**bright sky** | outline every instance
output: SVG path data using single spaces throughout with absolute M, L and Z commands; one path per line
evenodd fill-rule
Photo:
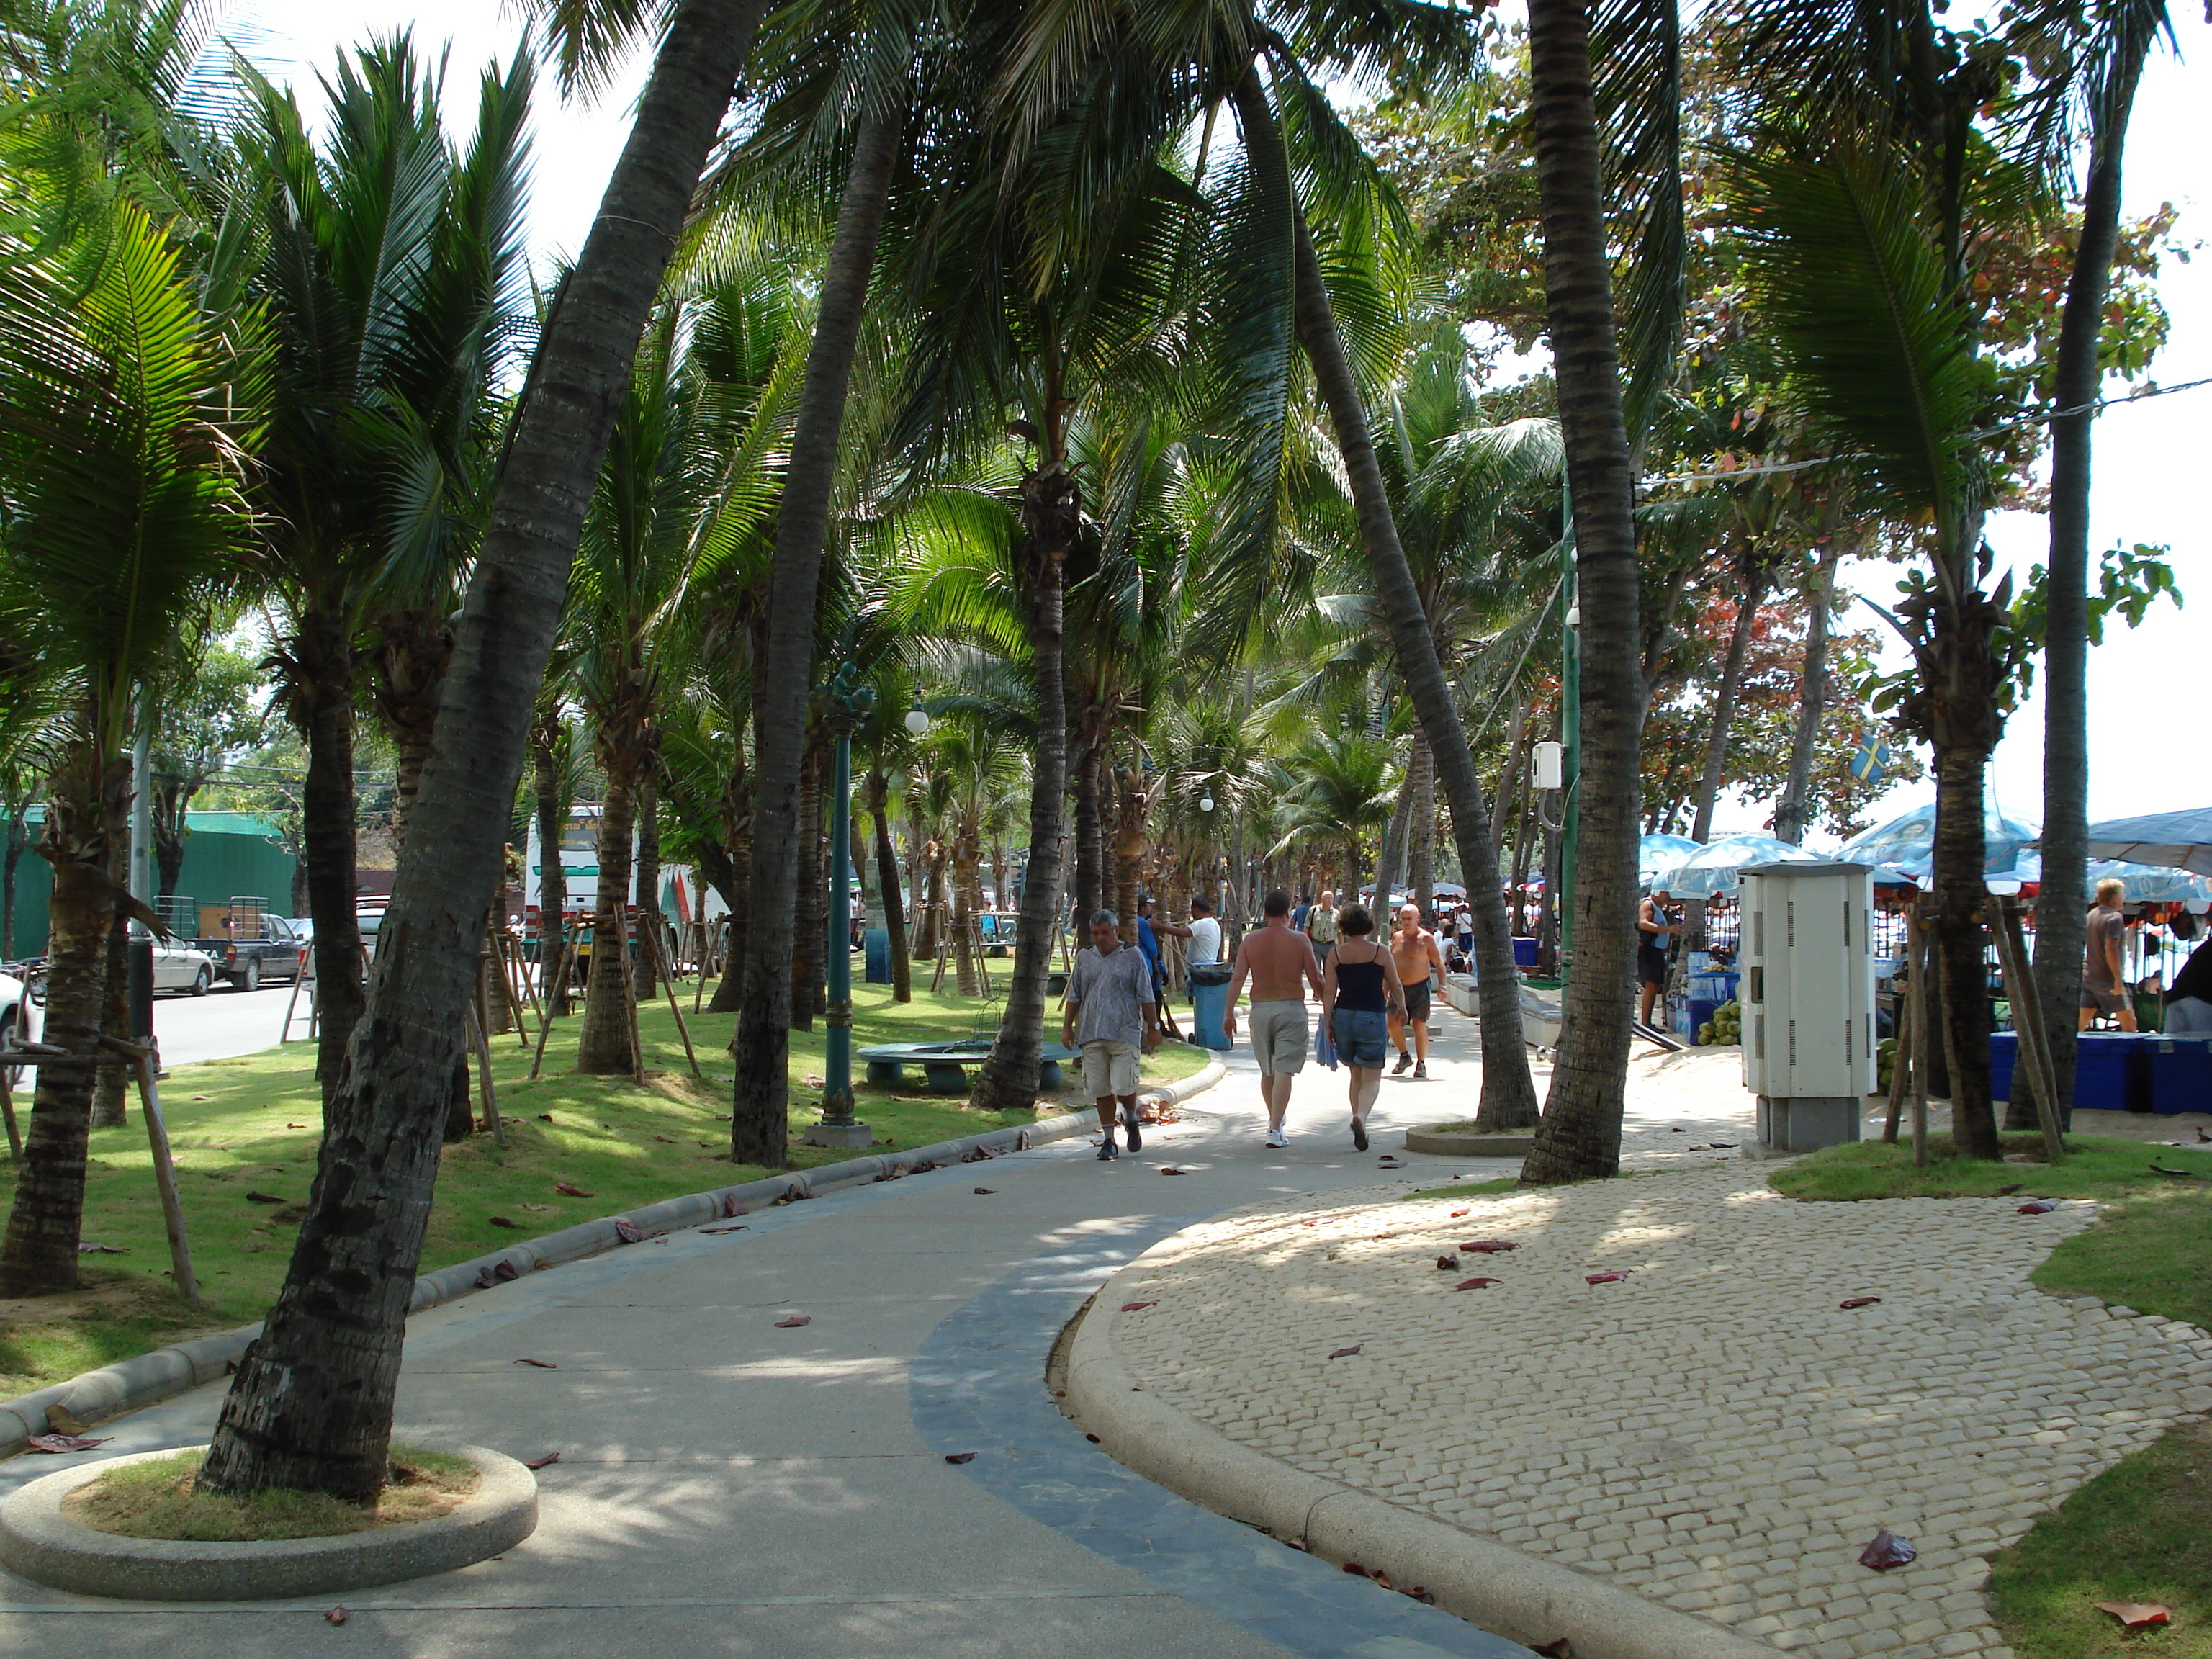
M 2202 806 L 2212 799 L 2212 719 L 2205 712 L 2206 664 L 2188 670 L 2192 652 L 2212 653 L 2212 386 L 2106 412 L 2098 426 L 2092 550 L 2137 542 L 2168 544 L 2188 609 L 2160 606 L 2137 631 L 2113 635 L 2090 659 L 2093 818 Z M 451 45 L 448 105 L 465 120 L 477 70 L 495 57 L 504 63 L 522 35 L 521 24 L 499 0 L 329 0 L 311 9 L 293 0 L 251 0 L 238 9 L 276 38 L 255 54 L 282 78 L 276 58 L 289 49 L 303 93 L 343 46 L 410 27 L 423 50 Z M 2212 31 L 2192 3 L 2172 5 L 2182 53 L 2154 60 L 2142 88 L 2128 147 L 2126 210 L 2133 217 L 2170 200 L 2183 210 L 2177 237 L 2212 243 L 2212 167 L 2208 167 L 2203 109 Z M 598 107 L 562 106 L 550 85 L 540 91 L 531 240 L 539 257 L 580 246 L 627 128 L 627 112 L 644 69 L 641 62 Z M 2154 377 L 2161 386 L 2212 378 L 2212 246 L 2189 264 L 2168 261 L 2160 283 L 2173 325 Z M 1995 797 L 2016 815 L 2040 818 L 2042 704 L 2038 697 L 2014 718 L 1990 771 Z M 2046 555 L 2047 528 L 2039 516 L 2011 514 L 1992 521 L 1988 534 L 1999 558 L 2025 574 Z M 1763 829 L 1769 805 L 1729 801 L 1718 811 L 1722 832 Z M 1874 814 L 1875 823 L 1933 798 L 1932 783 L 1898 789 Z M 1871 598 L 1887 599 L 1894 577 L 1869 566 L 1857 583 Z M 1847 625 L 1877 622 L 1862 609 Z

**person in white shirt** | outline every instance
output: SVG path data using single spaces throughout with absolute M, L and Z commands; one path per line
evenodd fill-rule
M 1187 931 L 1188 961 L 1193 965 L 1214 963 L 1219 961 L 1222 934 L 1221 924 L 1213 917 L 1210 902 L 1203 897 L 1194 897 L 1191 902 L 1191 921 Z

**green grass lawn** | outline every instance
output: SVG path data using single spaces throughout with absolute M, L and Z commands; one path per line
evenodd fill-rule
M 244 1323 L 264 1313 L 281 1283 L 315 1164 L 321 1121 L 310 1044 L 296 1042 L 259 1054 L 174 1069 L 161 1087 L 203 1302 L 188 1304 L 168 1286 L 167 1243 L 143 1128 L 134 1105 L 127 1127 L 94 1133 L 82 1238 L 124 1250 L 83 1257 L 84 1288 L 70 1297 L 0 1303 L 0 1397 L 15 1395 L 183 1337 Z M 507 1145 L 481 1133 L 445 1150 L 422 1266 L 426 1272 L 583 1221 L 690 1192 L 755 1179 L 770 1171 L 729 1160 L 732 1015 L 691 1014 L 689 992 L 682 1000 L 705 1081 L 693 1080 L 666 1001 L 639 1011 L 648 1081 L 578 1075 L 572 1069 L 581 1018 L 557 1022 L 538 1081 L 526 1081 L 530 1056 L 513 1034 L 494 1039 L 495 1074 Z M 886 987 L 855 986 L 854 1046 L 991 1035 L 999 1005 L 917 991 L 910 1005 L 895 1005 Z M 882 1145 L 914 1148 L 1031 1119 L 970 1110 L 960 1097 L 922 1094 L 917 1077 L 896 1092 L 857 1083 L 858 1111 Z M 817 1117 L 826 1032 L 792 1032 L 793 1168 L 805 1169 L 864 1153 L 801 1146 L 796 1137 Z M 1148 1083 L 1186 1077 L 1206 1064 L 1203 1051 L 1171 1044 L 1145 1062 Z M 13 1202 L 14 1168 L 0 1164 L 0 1202 Z M 1060 1097 L 1068 1109 L 1082 1104 L 1073 1077 Z M 560 1182 L 590 1196 L 562 1195 Z M 1064 1108 L 1041 1101 L 1045 1116 Z
M 2075 1659 L 2139 1652 L 2167 1659 L 2212 1659 L 2212 1431 L 2186 1424 L 2084 1485 L 1993 1561 L 1988 1595 L 2003 1635 L 2021 1659 Z M 2062 1242 L 2032 1277 L 2039 1287 L 2061 1295 L 2088 1295 L 2140 1310 L 2212 1328 L 2212 1150 L 2106 1138 L 2069 1135 L 2068 1158 L 2055 1167 L 2043 1162 L 2039 1136 L 2005 1136 L 2007 1152 L 2034 1162 L 1994 1164 L 1954 1158 L 1948 1136 L 1930 1136 L 1935 1161 L 1916 1169 L 1909 1148 L 1869 1142 L 1833 1148 L 1794 1161 L 1770 1178 L 1776 1190 L 1807 1200 L 1999 1195 L 2100 1199 L 2105 1206 L 2096 1224 Z M 2102 1601 L 2154 1602 L 2172 1609 L 2172 1625 L 2130 1633 L 2096 1605 Z M 2154 1162 L 2197 1177 L 2161 1176 L 2149 1168 Z

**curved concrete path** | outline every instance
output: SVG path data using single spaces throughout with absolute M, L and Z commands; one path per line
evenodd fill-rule
M 1161 1492 L 1104 1458 L 1048 1404 L 1041 1370 L 1053 1333 L 1096 1285 L 1163 1232 L 1225 1209 L 1482 1167 L 1412 1157 L 1402 1176 L 1377 1170 L 1393 1133 L 1357 1155 L 1344 1132 L 1342 1074 L 1308 1073 L 1286 1152 L 1262 1150 L 1257 1083 L 1241 1055 L 1231 1077 L 1135 1156 L 1100 1165 L 1080 1140 L 755 1214 L 738 1233 L 683 1234 L 542 1273 L 417 1317 L 410 1329 L 398 1412 L 402 1432 L 477 1443 L 526 1459 L 560 1454 L 540 1474 L 542 1518 L 537 1534 L 509 1556 L 438 1577 L 344 1597 L 353 1616 L 343 1633 L 322 1625 L 322 1601 L 197 1607 L 92 1601 L 0 1576 L 0 1654 L 109 1659 L 220 1650 L 229 1659 L 289 1659 L 298 1642 L 343 1642 L 351 1654 L 611 1658 L 659 1651 L 781 1659 L 1027 1659 L 1030 1655 L 1257 1659 L 1289 1653 L 1492 1659 L 1515 1650 L 1459 1620 L 1344 1575 Z M 110 1454 L 204 1441 L 222 1397 L 216 1384 L 100 1426 Z M 1386 1087 L 1377 1131 L 1472 1112 L 1474 1066 L 1444 1056 L 1429 1082 Z M 0 1463 L 0 1492 L 66 1464 L 40 1455 Z M 1449 1049 L 1473 1055 L 1472 1025 L 1444 1015 Z M 947 1466 L 951 1449 L 977 1451 L 973 1463 Z

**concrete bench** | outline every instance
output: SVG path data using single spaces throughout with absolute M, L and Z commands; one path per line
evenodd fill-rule
M 927 1087 L 931 1093 L 957 1096 L 968 1092 L 968 1067 L 981 1066 L 994 1046 L 989 1039 L 975 1040 L 932 1043 L 901 1043 L 876 1045 L 857 1051 L 866 1066 L 866 1079 L 869 1084 L 890 1087 L 900 1086 L 907 1065 L 921 1066 Z M 1042 1091 L 1057 1091 L 1062 1085 L 1061 1064 L 1077 1058 L 1076 1050 L 1048 1041 L 1042 1045 L 1039 1085 Z

